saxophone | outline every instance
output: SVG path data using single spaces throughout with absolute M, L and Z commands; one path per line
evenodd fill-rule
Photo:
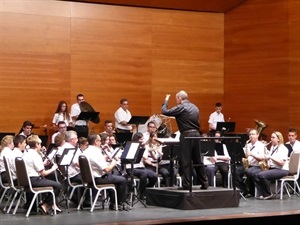
M 267 159 L 263 159 L 263 160 L 259 162 L 259 166 L 261 170 L 268 170 L 269 168 L 268 161 Z M 272 141 L 270 141 L 269 143 L 265 144 L 264 151 L 265 156 L 268 152 L 267 147 L 271 142 Z
M 248 158 L 249 154 L 247 153 L 249 153 L 248 144 L 251 140 L 250 138 L 246 143 L 244 149 L 245 147 L 245 158 L 242 158 L 242 162 L 243 164 L 244 170 L 247 170 L 249 167 L 249 163 Z

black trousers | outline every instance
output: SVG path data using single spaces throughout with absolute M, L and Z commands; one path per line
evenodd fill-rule
M 89 134 L 88 129 L 88 127 L 86 126 L 79 126 L 75 125 L 74 129 L 77 133 L 78 138 L 81 137 L 85 137 L 87 138 L 88 136 L 88 132 Z
M 181 168 L 182 176 L 182 183 L 183 187 L 189 187 L 190 185 L 191 180 L 190 179 L 191 175 L 191 171 L 190 167 L 191 163 L 195 165 L 195 164 L 198 165 L 194 167 L 197 177 L 197 179 L 200 185 L 208 186 L 208 181 L 203 162 L 200 149 L 200 140 L 192 139 L 186 139 L 186 137 L 200 137 L 200 133 L 199 132 L 195 130 L 195 131 L 186 132 L 182 132 L 180 136 L 180 150 L 179 155 L 180 159 L 179 164 Z

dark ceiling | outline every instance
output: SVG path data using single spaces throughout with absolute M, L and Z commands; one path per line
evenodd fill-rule
M 185 10 L 192 11 L 209 12 L 224 13 L 236 7 L 247 0 L 71 0 L 74 2 L 98 3 L 105 4 L 129 6 L 147 7 L 164 9 L 168 9 Z M 60 0 L 63 1 L 71 1 L 69 0 Z

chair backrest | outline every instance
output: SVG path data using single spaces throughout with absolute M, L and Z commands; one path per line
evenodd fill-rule
M 289 175 L 295 175 L 299 176 L 300 160 L 300 152 L 292 152 L 290 156 L 289 163 Z
M 95 185 L 90 164 L 90 163 L 86 157 L 87 156 L 81 155 L 79 157 L 79 163 L 83 185 L 87 187 L 93 186 Z
M 32 189 L 31 184 L 27 171 L 25 163 L 23 159 L 24 158 L 18 157 L 15 158 L 16 173 L 19 187 L 30 187 L 28 188 Z
M 13 181 L 12 174 L 11 175 L 11 170 L 8 164 L 8 159 L 4 156 L 3 155 L 3 160 L 6 172 L 6 175 L 8 183 L 9 183 L 10 187 L 15 188 Z

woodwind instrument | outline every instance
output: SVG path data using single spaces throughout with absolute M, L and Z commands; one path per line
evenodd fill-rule
M 251 140 L 250 138 L 246 143 L 244 149 L 245 147 L 245 158 L 242 158 L 242 162 L 243 164 L 244 170 L 247 170 L 249 167 L 249 160 L 248 162 L 249 150 L 248 145 Z
M 51 168 L 53 165 L 53 163 L 48 157 L 42 150 L 42 148 L 39 152 L 40 156 L 41 156 L 43 161 L 47 159 L 48 160 L 50 164 L 49 165 Z M 65 177 L 61 171 L 60 171 L 58 167 L 56 170 L 61 177 L 61 178 L 65 179 Z
M 263 159 L 263 160 L 259 162 L 260 169 L 263 170 L 268 170 L 269 168 L 268 161 L 267 159 Z M 267 146 L 272 142 L 270 141 L 269 143 L 265 144 L 264 149 L 264 155 L 266 155 L 268 153 Z

